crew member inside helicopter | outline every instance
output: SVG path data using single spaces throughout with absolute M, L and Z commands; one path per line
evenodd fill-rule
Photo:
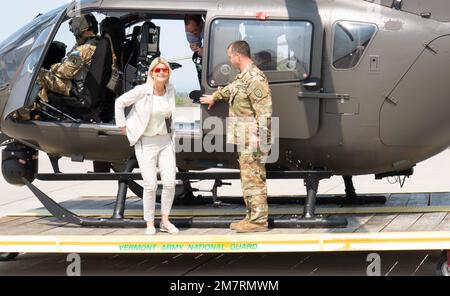
M 199 81 L 201 85 L 202 61 L 203 54 L 204 32 L 204 21 L 201 15 L 186 15 L 184 21 L 185 25 L 186 37 L 191 49 L 194 53 L 192 58 L 197 70 Z
M 76 44 L 73 48 L 61 62 L 52 65 L 48 71 L 44 68 L 40 69 L 37 81 L 41 89 L 38 95 L 39 99 L 44 102 L 71 116 L 87 121 L 101 122 L 100 113 L 102 102 L 107 95 L 107 86 L 110 81 L 112 72 L 113 56 L 110 42 L 106 39 L 98 36 L 99 25 L 95 17 L 91 13 L 72 18 L 69 23 L 69 27 L 76 39 Z
M 50 70 L 40 69 L 38 77 L 38 82 L 41 87 L 39 94 L 40 98 L 45 101 L 49 101 L 49 92 L 51 92 L 62 95 L 66 97 L 76 96 L 83 88 L 84 81 L 91 64 L 92 59 L 95 52 L 98 41 L 98 22 L 92 14 L 87 14 L 72 19 L 69 24 L 70 30 L 74 35 L 77 43 L 74 47 L 63 60 L 62 62 L 52 65 Z

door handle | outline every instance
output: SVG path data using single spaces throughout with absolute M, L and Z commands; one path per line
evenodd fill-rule
M 307 82 L 302 84 L 304 85 L 302 86 L 307 87 L 317 87 L 318 85 L 318 83 L 316 82 Z
M 311 78 L 306 81 L 304 81 L 302 82 L 302 86 L 306 89 L 312 91 L 318 91 L 320 87 L 320 79 L 318 78 Z
M 325 99 L 344 100 L 348 100 L 350 99 L 350 95 L 348 94 L 328 93 L 310 92 L 299 92 L 298 94 L 298 98 L 300 99 L 304 98 L 321 99 Z

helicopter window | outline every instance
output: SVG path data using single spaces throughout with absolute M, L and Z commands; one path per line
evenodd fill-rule
M 270 82 L 280 82 L 306 80 L 309 77 L 310 67 L 313 27 L 311 23 L 304 21 L 279 21 L 275 20 L 262 22 L 255 20 L 242 20 L 218 19 L 213 22 L 211 30 L 210 43 L 211 41 L 208 81 L 209 85 L 213 87 L 227 84 L 233 79 L 238 72 L 231 67 L 226 53 L 226 49 L 230 43 L 236 40 L 244 40 L 248 42 L 251 48 L 252 54 L 252 58 L 257 66 L 264 71 Z
M 54 23 L 56 16 L 66 9 L 67 5 L 63 5 L 45 14 L 37 16 L 28 24 L 13 34 L 4 41 L 0 43 L 0 86 L 4 86 L 13 79 L 22 63 L 31 50 L 32 52 L 36 52 L 36 48 L 41 45 L 43 41 L 42 38 L 48 37 L 48 33 L 49 27 Z M 24 71 L 32 70 L 36 62 L 29 58 Z M 24 75 L 23 71 L 20 75 Z M 41 33 L 45 30 L 44 34 Z
M 42 32 L 39 36 L 34 43 L 32 49 L 31 47 L 30 53 L 26 59 L 21 73 L 20 76 L 24 76 L 26 72 L 30 74 L 32 74 L 37 63 L 38 63 L 44 49 L 46 38 L 47 40 L 48 36 L 53 28 L 53 26 L 49 26 L 44 30 Z
M 338 69 L 349 69 L 355 67 L 359 62 L 376 31 L 376 26 L 372 24 L 351 22 L 347 21 L 341 21 L 336 23 L 335 28 L 333 56 L 333 66 Z
M 20 45 L 18 47 L 11 50 L 6 54 L 0 57 L 0 84 L 4 84 L 11 80 L 15 74 L 22 62 L 26 55 L 29 51 L 34 43 L 35 37 L 30 37 L 32 38 L 26 40 Z
M 4 51 L 10 50 L 12 46 L 14 48 L 20 46 L 19 44 L 23 43 L 23 41 L 28 40 L 33 36 L 35 36 L 41 29 L 43 25 L 52 21 L 61 11 L 67 7 L 67 5 L 63 5 L 45 14 L 40 15 L 35 18 L 28 24 L 13 34 L 4 41 L 0 43 L 0 54 L 4 53 Z

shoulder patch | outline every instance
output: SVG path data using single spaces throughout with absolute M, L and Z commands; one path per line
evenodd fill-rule
M 263 91 L 262 93 L 261 89 L 257 88 L 255 91 L 255 96 L 260 99 L 261 98 L 263 97 Z
M 68 58 L 68 62 L 69 62 L 74 65 L 74 66 L 79 67 L 81 66 L 83 62 L 82 60 L 81 53 L 78 51 L 74 51 L 72 52 L 71 52 Z

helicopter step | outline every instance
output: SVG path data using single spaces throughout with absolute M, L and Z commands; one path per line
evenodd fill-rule
M 37 180 L 55 181 L 75 181 L 115 180 L 119 181 L 119 188 L 114 211 L 110 219 L 83 218 L 64 208 L 24 178 L 23 180 L 26 185 L 42 203 L 52 215 L 67 223 L 89 227 L 145 227 L 145 221 L 136 219 L 132 220 L 124 218 L 127 187 L 138 195 L 142 196 L 142 190 L 134 181 L 143 179 L 140 174 L 131 173 L 138 163 L 132 160 L 127 163 L 124 173 L 100 173 L 78 174 L 36 174 Z M 268 172 L 266 177 L 277 179 L 304 179 L 307 190 L 307 196 L 302 217 L 294 216 L 285 218 L 269 219 L 269 225 L 273 228 L 296 228 L 315 227 L 319 228 L 328 227 L 343 227 L 347 226 L 347 219 L 340 217 L 315 216 L 315 212 L 318 186 L 320 180 L 330 178 L 334 173 L 325 171 L 284 171 L 282 172 Z M 218 206 L 217 195 L 217 187 L 222 186 L 221 179 L 236 179 L 240 178 L 239 172 L 221 172 L 217 173 L 205 172 L 183 172 L 177 174 L 177 179 L 187 181 L 195 179 L 206 180 L 216 180 L 213 190 L 214 205 Z M 221 218 L 207 219 L 194 217 L 187 219 L 177 219 L 172 222 L 177 226 L 187 228 L 209 228 L 213 227 L 224 228 L 239 218 Z

